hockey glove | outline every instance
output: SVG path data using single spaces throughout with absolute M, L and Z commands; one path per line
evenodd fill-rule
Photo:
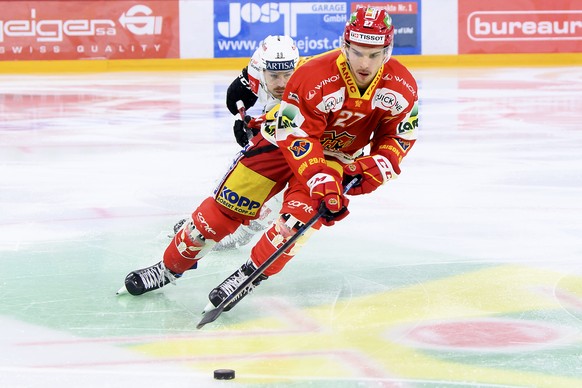
M 376 154 L 377 155 L 363 156 L 355 159 L 354 163 L 349 164 L 344 166 L 344 170 L 345 174 L 350 176 L 361 175 L 362 179 L 359 184 L 355 186 L 348 191 L 348 194 L 353 195 L 358 195 L 370 193 L 389 180 L 397 178 L 400 171 L 399 167 L 394 168 L 388 159 L 382 155 Z
M 249 142 L 250 138 L 254 135 L 253 131 L 246 125 L 252 120 L 251 116 L 246 115 L 244 121 L 240 119 L 235 120 L 233 127 L 234 136 L 237 142 L 241 147 L 245 147 Z
M 318 208 L 322 213 L 321 221 L 324 225 L 329 226 L 346 217 L 349 213 L 347 206 L 349 201 L 342 193 L 342 184 L 336 174 L 331 174 L 328 172 L 321 172 L 316 174 L 308 180 L 307 185 L 310 190 L 310 195 L 313 200 L 318 202 Z

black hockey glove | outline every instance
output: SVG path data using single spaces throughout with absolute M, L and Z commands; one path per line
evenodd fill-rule
M 247 123 L 248 124 L 252 118 L 247 115 L 244 121 L 240 119 L 235 120 L 233 127 L 234 136 L 237 142 L 241 147 L 245 147 L 249 142 L 250 138 L 252 138 L 255 134 L 252 129 L 247 127 Z

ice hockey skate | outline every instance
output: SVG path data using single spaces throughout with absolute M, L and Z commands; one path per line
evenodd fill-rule
M 188 220 L 185 218 L 181 218 L 173 227 L 173 234 L 172 234 L 167 237 L 173 238 L 174 235 L 178 233 L 178 232 L 186 222 Z
M 250 260 L 244 264 L 209 293 L 209 299 L 210 301 L 204 309 L 203 314 L 213 309 L 234 292 L 256 269 L 253 263 Z M 267 279 L 269 277 L 261 273 L 261 275 L 244 289 L 225 307 L 223 311 L 229 311 L 247 295 L 251 293 L 262 281 Z
M 251 241 L 254 236 L 256 232 L 250 229 L 250 225 L 248 226 L 241 226 L 232 234 L 228 235 L 219 242 L 214 248 L 215 251 L 232 250 L 236 249 L 247 244 Z
M 182 276 L 174 273 L 165 267 L 164 263 L 161 261 L 152 266 L 131 272 L 125 277 L 125 285 L 117 293 L 117 295 L 128 293 L 135 296 L 144 294 L 144 293 L 158 289 L 170 283 L 175 284 L 176 279 Z

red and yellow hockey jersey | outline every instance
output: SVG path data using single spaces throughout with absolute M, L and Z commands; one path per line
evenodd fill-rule
M 310 59 L 296 70 L 288 82 L 278 115 L 276 134 L 277 143 L 297 177 L 304 183 L 311 177 L 325 168 L 327 158 L 333 158 L 343 163 L 348 163 L 361 153 L 363 148 L 370 144 L 370 154 L 381 154 L 389 159 L 395 170 L 399 173 L 399 163 L 416 141 L 418 122 L 418 97 L 416 81 L 407 69 L 393 57 L 383 65 L 369 87 L 362 93 L 357 87 L 345 58 L 339 49 Z

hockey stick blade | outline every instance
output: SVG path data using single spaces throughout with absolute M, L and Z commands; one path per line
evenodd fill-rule
M 200 321 L 195 328 L 200 329 L 208 323 L 215 321 L 218 317 L 223 311 L 226 306 L 221 303 L 220 305 L 213 309 L 205 313 Z
M 324 213 L 326 208 L 322 206 L 317 213 L 280 247 L 244 281 L 226 298 L 216 307 L 204 313 L 204 315 L 196 327 L 200 329 L 205 325 L 216 320 L 224 310 L 226 306 L 230 303 L 250 284 L 255 280 L 277 259 L 302 235 L 314 224 L 315 224 Z M 362 176 L 354 176 L 351 180 L 344 188 L 343 193 L 347 193 L 351 188 L 360 182 Z

